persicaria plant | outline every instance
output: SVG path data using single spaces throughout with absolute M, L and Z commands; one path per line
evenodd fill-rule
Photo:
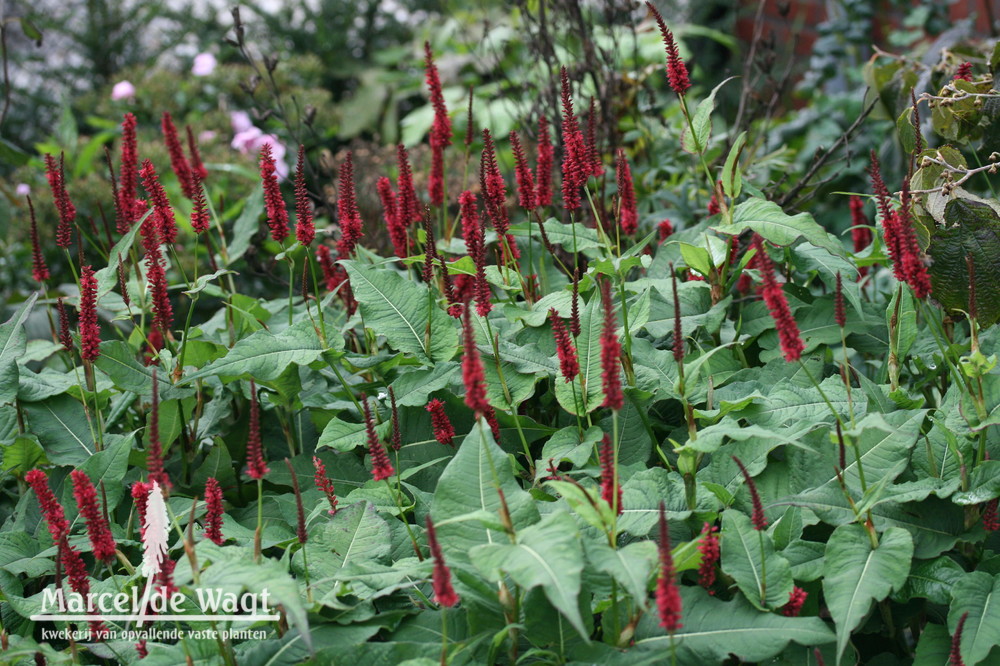
M 639 30 L 663 46 L 654 86 L 669 110 L 660 131 L 683 170 L 685 204 L 664 212 L 662 191 L 671 189 L 631 134 L 616 130 L 611 101 L 594 95 L 583 64 L 564 50 L 543 83 L 554 108 L 491 126 L 476 88 L 459 87 L 430 42 L 422 46 L 426 133 L 373 156 L 362 147 L 324 154 L 322 127 L 295 134 L 292 150 L 268 138 L 239 169 L 203 158 L 196 127 L 181 127 L 174 109 L 161 109 L 151 129 L 125 112 L 101 200 L 103 230 L 75 194 L 72 149 L 42 157 L 48 191 L 26 200 L 25 230 L 36 289 L 0 329 L 0 435 L 10 500 L 0 540 L 2 647 L 13 663 L 289 664 L 294 663 L 720 663 L 996 663 L 1000 656 L 999 437 L 1000 203 L 969 191 L 1000 165 L 997 154 L 972 167 L 966 157 L 994 141 L 996 55 L 955 65 L 936 93 L 908 95 L 898 128 L 907 164 L 899 175 L 873 152 L 867 162 L 870 190 L 836 199 L 840 227 L 827 229 L 806 210 L 778 204 L 754 161 L 760 138 L 712 127 L 716 92 L 699 82 L 677 33 L 650 3 Z M 159 620 L 186 631 L 253 629 L 254 638 L 131 636 L 135 622 L 90 607 L 78 617 L 41 620 L 45 596 L 146 588 L 182 600 L 180 613 Z M 199 592 L 217 588 L 270 597 L 276 619 L 200 618 Z M 249 170 L 255 180 L 240 190 L 227 173 Z M 51 334 L 28 340 L 33 316 Z M 49 635 L 45 623 L 86 632 Z M 234 41 L 246 54 L 243 26 Z

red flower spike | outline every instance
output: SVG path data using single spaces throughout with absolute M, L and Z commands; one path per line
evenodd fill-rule
M 184 196 L 189 199 L 194 199 L 194 189 L 192 185 L 192 175 L 190 165 L 186 157 L 175 125 L 169 112 L 163 112 L 161 122 L 161 128 L 164 136 L 164 140 L 170 157 L 171 167 L 177 178 Z
M 764 247 L 761 237 L 755 234 L 753 244 L 756 251 L 757 267 L 761 274 L 763 286 L 762 293 L 765 302 L 775 323 L 784 357 L 789 362 L 798 361 L 804 348 L 798 328 L 789 306 L 781 285 L 776 281 L 774 266 Z
M 308 533 L 302 496 L 297 475 L 289 459 L 286 457 L 284 461 L 290 474 L 295 498 L 297 515 L 296 530 L 296 536 L 299 543 L 305 545 L 308 540 Z
M 622 234 L 629 236 L 633 235 L 638 230 L 638 216 L 637 205 L 630 168 L 623 149 L 619 149 L 617 156 L 617 174 L 619 205 L 619 215 Z
M 903 180 L 901 199 L 901 206 L 898 212 L 900 242 L 899 246 L 902 253 L 903 271 L 907 282 L 913 290 L 916 297 L 921 299 L 929 295 L 931 289 L 930 280 L 912 224 L 910 203 L 909 184 L 909 177 Z
M 25 480 L 35 493 L 54 543 L 59 544 L 68 533 L 70 528 L 62 507 L 49 487 L 47 475 L 42 470 L 34 469 L 25 474 Z
M 59 341 L 65 351 L 70 352 L 73 348 L 73 342 L 70 331 L 69 318 L 63 299 L 61 297 L 57 299 L 57 307 L 59 322 Z
M 289 218 L 287 208 L 280 189 L 277 174 L 277 167 L 271 144 L 266 142 L 260 149 L 260 176 L 262 181 L 267 219 L 272 239 L 281 244 L 289 236 Z
M 200 183 L 208 178 L 208 172 L 202 161 L 198 145 L 191 127 L 186 125 L 187 144 L 191 158 L 189 164 L 190 164 L 192 176 L 197 178 Z
M 402 437 L 398 410 L 393 387 L 389 387 L 388 391 L 390 400 L 391 410 L 391 424 L 392 428 L 391 445 L 394 451 L 399 451 L 402 445 L 401 441 Z
M 86 361 L 94 361 L 100 354 L 100 328 L 98 322 L 96 305 L 97 295 L 97 281 L 93 270 L 90 264 L 82 267 L 80 275 L 79 325 L 81 358 Z
M 886 247 L 892 263 L 894 276 L 900 281 L 906 281 L 906 275 L 903 260 L 904 251 L 903 242 L 902 224 L 898 213 L 892 210 L 889 192 L 881 176 L 879 163 L 874 151 L 871 152 L 871 162 L 870 175 L 879 213 L 882 222 Z
M 1000 499 L 994 499 L 987 502 L 982 513 L 983 526 L 986 531 L 991 532 L 1000 530 L 1000 517 L 998 517 L 998 504 L 1000 504 Z
M 677 364 L 682 364 L 685 356 L 684 340 L 681 316 L 680 300 L 678 294 L 677 277 L 672 264 L 670 264 L 670 269 L 672 285 L 674 317 L 673 344 L 672 350 L 674 359 Z
M 79 470 L 72 470 L 71 477 L 74 489 L 73 493 L 80 515 L 84 518 L 95 558 L 105 562 L 111 562 L 115 557 L 116 546 L 109 528 L 108 523 L 97 502 L 97 492 L 86 473 Z
M 748 472 L 741 460 L 735 456 L 731 456 L 733 460 L 737 465 L 744 478 L 751 496 L 751 500 L 753 509 L 751 518 L 754 528 L 759 531 L 766 529 L 767 523 L 759 494 L 754 481 Z
M 266 464 L 263 453 L 263 448 L 260 430 L 259 404 L 255 382 L 250 380 L 250 407 L 247 452 L 247 475 L 253 479 L 257 480 L 261 479 L 270 471 Z
M 211 220 L 209 215 L 207 203 L 201 177 L 198 172 L 192 171 L 193 195 L 193 203 L 191 221 L 191 225 L 197 235 L 205 232 L 209 229 Z
M 557 354 L 560 362 L 560 369 L 566 383 L 571 383 L 580 372 L 580 368 L 577 353 L 570 336 L 558 312 L 554 308 L 549 310 L 549 316 L 552 323 L 552 330 L 556 345 Z
M 618 481 L 617 471 L 614 460 L 614 451 L 610 437 L 606 433 L 601 443 L 599 453 L 601 472 L 600 480 L 601 496 L 611 507 L 617 506 L 617 514 L 621 516 L 623 512 L 622 495 L 622 488 Z
M 403 144 L 397 144 L 397 157 L 398 175 L 397 179 L 398 203 L 398 217 L 402 223 L 408 226 L 422 217 L 414 186 L 412 172 L 407 152 Z
M 509 241 L 514 241 L 509 234 L 509 219 L 506 207 L 506 187 L 504 179 L 497 162 L 493 140 L 488 129 L 483 129 L 484 145 L 481 163 L 481 180 L 483 184 L 484 200 L 486 211 L 498 235 L 506 236 Z M 515 245 L 511 245 L 511 252 L 515 258 L 520 257 Z
M 451 583 L 451 575 L 443 556 L 430 515 L 425 517 L 429 550 L 434 561 L 432 577 L 432 583 L 436 602 L 443 607 L 452 607 L 460 600 Z
M 616 333 L 617 325 L 614 308 L 611 298 L 610 281 L 604 280 L 601 286 L 601 295 L 604 312 L 604 322 L 601 339 L 601 350 L 602 382 L 605 399 L 601 406 L 620 411 L 624 406 L 624 396 L 622 391 L 620 373 L 620 365 L 621 347 Z
M 485 245 L 483 228 L 479 218 L 476 196 L 471 191 L 465 191 L 460 195 L 459 200 L 463 231 L 463 235 L 469 255 L 476 265 L 475 296 L 477 304 L 477 313 L 482 317 L 488 315 L 492 308 L 491 298 L 492 292 L 485 274 Z
M 961 654 L 961 649 L 960 645 L 964 626 L 970 612 L 966 611 L 961 617 L 958 623 L 954 634 L 952 640 L 949 658 L 949 666 L 965 666 Z
M 69 582 L 71 590 L 86 599 L 90 591 L 89 581 L 86 567 L 80 554 L 75 548 L 69 545 L 65 535 L 59 544 L 59 557 Z M 106 636 L 108 632 L 101 620 L 89 622 L 90 630 L 100 639 Z M 88 602 L 88 610 L 93 611 L 92 605 Z
M 136 510 L 136 514 L 137 518 L 136 523 L 139 529 L 140 540 L 145 533 L 145 519 L 149 493 L 152 487 L 151 483 L 140 481 L 132 484 L 130 491 Z
M 165 334 L 170 330 L 173 322 L 173 313 L 169 298 L 165 274 L 162 266 L 158 263 L 150 264 L 147 257 L 147 276 L 149 281 L 152 298 L 154 314 L 153 326 Z
M 784 616 L 791 617 L 798 617 L 807 598 L 808 594 L 805 590 L 793 585 L 793 589 L 786 604 L 781 608 L 781 612 Z
M 572 286 L 570 322 L 570 331 L 574 337 L 580 336 L 581 328 L 579 310 L 579 283 L 580 275 L 578 267 L 574 272 Z
M 720 546 L 717 534 L 718 528 L 708 523 L 704 523 L 699 542 L 697 547 L 702 557 L 698 572 L 700 585 L 707 590 L 710 595 L 715 595 L 711 588 L 716 579 L 716 573 L 715 566 L 718 562 L 720 557 Z
M 314 465 L 315 471 L 314 479 L 316 487 L 323 492 L 330 506 L 328 513 L 331 516 L 336 514 L 337 509 L 338 499 L 335 493 L 334 486 L 332 482 L 327 475 L 326 469 L 324 464 L 318 457 L 314 456 L 312 460 Z
M 549 126 L 547 118 L 543 115 L 539 117 L 538 126 L 537 164 L 535 173 L 536 183 L 535 193 L 537 206 L 551 206 L 553 196 L 552 185 L 552 173 L 554 162 L 554 151 L 551 141 Z
M 660 244 L 666 241 L 674 232 L 673 225 L 669 219 L 665 219 L 658 224 L 659 240 Z
M 444 148 L 451 145 L 452 133 L 451 121 L 443 98 L 442 87 L 429 42 L 424 42 L 425 54 L 425 75 L 430 95 L 430 99 L 434 112 L 434 119 L 430 134 L 430 142 L 432 147 Z
M 443 403 L 437 399 L 433 399 L 427 404 L 426 409 L 431 414 L 433 432 L 436 440 L 440 443 L 447 446 L 453 446 L 453 439 L 455 435 L 454 429 L 445 411 Z
M 835 321 L 842 330 L 846 325 L 846 312 L 843 291 L 842 278 L 840 272 L 838 271 L 836 278 L 835 304 L 834 315 Z
M 299 145 L 294 184 L 294 188 L 296 219 L 296 237 L 299 243 L 304 246 L 309 246 L 315 238 L 315 229 L 313 217 L 313 208 L 307 191 L 305 175 L 305 153 L 304 146 Z
M 713 192 L 707 205 L 707 215 L 712 216 L 717 215 L 721 213 L 721 207 L 718 201 L 717 195 Z
M 168 556 L 162 561 L 161 567 L 155 578 L 157 586 L 157 591 L 165 597 L 168 597 L 179 591 L 173 579 L 173 573 L 177 563 Z
M 149 445 L 146 462 L 148 483 L 158 483 L 161 488 L 168 489 L 172 486 L 164 469 L 163 454 L 159 431 L 159 404 L 157 370 L 154 366 L 152 373 L 152 398 L 148 424 L 149 432 Z
M 52 155 L 46 154 L 44 158 L 47 177 L 53 196 L 53 200 L 59 215 L 59 221 L 55 234 L 57 247 L 69 248 L 72 241 L 72 230 L 76 215 L 76 210 L 70 199 L 65 187 L 64 158 L 61 154 L 58 164 Z
M 587 126 L 587 132 L 585 145 L 586 147 L 587 161 L 590 167 L 590 175 L 599 178 L 605 174 L 605 171 L 597 145 L 596 132 L 597 119 L 596 104 L 595 98 L 591 96 L 590 101 Z
M 813 651 L 813 655 L 816 662 L 816 666 L 825 666 L 825 661 L 823 657 L 822 653 L 817 646 Z
M 394 475 L 395 471 L 381 442 L 375 429 L 375 424 L 367 397 L 362 394 L 362 400 L 369 452 L 372 462 L 372 473 L 374 481 L 381 481 Z
M 672 633 L 683 626 L 680 621 L 682 608 L 680 595 L 676 584 L 674 564 L 672 558 L 669 530 L 664 504 L 661 500 L 659 507 L 659 539 L 658 544 L 659 566 L 656 591 L 656 601 L 661 627 Z
M 965 62 L 959 65 L 953 78 L 953 80 L 961 80 L 969 82 L 972 82 L 973 78 L 971 73 L 972 67 L 971 62 Z
M 27 201 L 29 207 L 30 221 L 30 238 L 32 246 L 32 275 L 35 280 L 40 283 L 47 282 L 50 278 L 50 273 L 41 250 L 37 226 L 37 221 L 31 198 L 28 196 Z
M 579 189 L 585 184 L 590 174 L 590 170 L 585 143 L 575 114 L 567 70 L 564 66 L 561 70 L 561 95 L 563 115 L 562 133 L 564 153 L 562 167 L 562 192 L 564 209 L 572 211 L 580 208 L 582 202 Z
M 362 222 L 357 203 L 353 175 L 353 154 L 349 151 L 344 162 L 340 167 L 339 173 L 337 214 L 341 230 L 341 237 L 337 244 L 337 249 L 341 259 L 347 259 L 353 254 L 356 246 L 362 235 Z
M 205 490 L 206 512 L 205 527 L 206 525 L 205 537 L 217 545 L 223 545 L 225 541 L 222 531 L 223 497 L 221 488 L 216 478 L 210 477 L 206 480 Z
M 509 135 L 515 160 L 515 175 L 518 191 L 519 205 L 526 210 L 533 210 L 536 206 L 536 199 L 534 181 L 531 169 L 528 165 L 525 153 L 517 132 L 512 130 Z
M 381 177 L 377 182 L 376 188 L 383 208 L 383 216 L 396 256 L 400 258 L 406 258 L 409 253 L 409 242 L 406 223 L 401 219 L 396 196 L 392 188 L 391 181 L 386 177 Z
M 473 411 L 479 413 L 485 413 L 489 408 L 486 391 L 484 368 L 476 344 L 475 334 L 472 326 L 470 309 L 466 306 L 463 321 L 464 351 L 462 359 L 462 372 L 465 391 L 465 403 Z
M 174 214 L 165 191 L 158 179 L 157 173 L 151 161 L 147 159 L 143 161 L 143 166 L 139 173 L 143 180 L 144 186 L 148 193 L 155 212 L 150 216 L 154 221 L 160 242 L 171 244 L 175 242 L 177 234 L 177 229 Z
M 127 233 L 142 214 L 142 209 L 139 205 L 136 196 L 138 180 L 138 161 L 136 132 L 137 118 L 131 113 L 125 113 L 122 125 L 121 158 L 117 208 L 122 213 L 117 222 L 117 231 L 121 234 Z
M 428 181 L 428 193 L 431 204 L 435 206 L 443 206 L 445 197 L 444 188 L 444 175 L 443 148 L 431 146 L 432 159 L 431 168 Z
M 666 26 L 662 17 L 653 4 L 647 0 L 646 4 L 655 19 L 661 33 L 666 52 L 666 71 L 669 84 L 676 94 L 683 95 L 691 86 L 686 65 L 680 57 L 678 48 L 672 33 Z
M 500 439 L 500 429 L 495 410 L 494 411 L 493 407 L 488 405 L 484 415 L 491 430 L 493 437 L 498 443 Z

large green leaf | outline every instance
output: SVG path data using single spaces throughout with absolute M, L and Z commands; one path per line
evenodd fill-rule
M 730 510 L 723 513 L 720 544 L 722 570 L 734 579 L 744 596 L 757 608 L 761 610 L 781 608 L 787 602 L 793 587 L 790 563 L 781 555 L 776 553 L 771 536 L 766 531 L 758 532 L 745 514 Z
M 846 252 L 841 242 L 816 223 L 810 214 L 803 212 L 790 217 L 776 203 L 757 198 L 752 198 L 732 208 L 732 224 L 714 227 L 715 231 L 728 235 L 739 235 L 749 228 L 771 243 L 780 246 L 788 246 L 801 239 L 825 249 L 834 255 L 845 256 Z
M 253 237 L 260 227 L 260 217 L 264 209 L 263 188 L 255 188 L 245 199 L 243 210 L 233 226 L 233 236 L 228 247 L 229 266 L 235 263 L 249 248 Z
M 944 215 L 947 226 L 935 227 L 927 251 L 933 262 L 929 268 L 933 297 L 948 310 L 969 312 L 969 276 L 967 258 L 972 257 L 976 283 L 976 306 L 979 323 L 986 328 L 1000 320 L 1000 262 L 996 261 L 1000 253 L 1000 215 L 988 204 L 957 197 L 946 204 Z
M 27 340 L 24 330 L 24 323 L 30 313 L 37 298 L 37 292 L 31 296 L 11 318 L 0 326 L 0 405 L 13 402 L 17 396 L 18 391 L 19 371 L 17 362 L 26 350 Z
M 555 379 L 555 395 L 561 407 L 572 414 L 581 416 L 598 408 L 603 401 L 600 340 L 603 323 L 603 317 L 599 299 L 594 298 L 580 310 L 580 335 L 575 338 L 575 343 L 579 360 L 580 374 L 573 383 L 567 383 L 560 373 Z M 585 395 L 581 387 L 581 381 L 586 388 Z
M 428 288 L 406 279 L 393 270 L 363 265 L 355 261 L 343 261 L 350 276 L 353 293 L 358 302 L 366 327 L 371 329 L 374 333 L 385 337 L 393 348 L 402 352 L 412 354 L 423 360 L 445 361 L 454 356 L 458 345 L 458 335 L 454 319 L 447 315 L 434 301 L 428 301 Z
M 824 596 L 836 626 L 838 665 L 846 647 L 852 631 L 861 624 L 874 602 L 882 600 L 894 590 L 898 590 L 906 583 L 913 553 L 913 540 L 909 533 L 901 528 L 891 527 L 882 534 L 877 548 L 873 548 L 865 528 L 856 524 L 838 526 L 828 541 L 825 556 L 826 574 L 823 581 Z
M 117 387 L 144 396 L 152 396 L 152 367 L 143 365 L 136 360 L 134 351 L 127 343 L 120 341 L 107 341 L 100 344 L 101 354 L 95 361 L 95 365 L 107 374 Z M 168 373 L 158 372 L 157 377 L 159 395 L 161 399 L 182 398 L 192 394 L 194 390 L 175 387 Z
M 525 590 L 541 586 L 551 604 L 563 614 L 584 638 L 588 637 L 578 605 L 583 559 L 579 533 L 575 521 L 567 512 L 560 511 L 550 514 L 534 525 L 518 531 L 516 544 L 493 543 L 477 546 L 469 553 L 472 563 L 493 581 L 500 581 L 506 573 Z
M 507 454 L 495 444 L 489 426 L 484 427 L 484 420 L 480 419 L 463 441 L 455 455 L 440 476 L 434 493 L 431 510 L 443 550 L 450 560 L 468 561 L 470 549 L 478 544 L 507 543 L 507 535 L 498 530 L 500 502 L 498 488 L 503 491 L 514 527 L 519 530 L 537 521 L 539 514 L 532 497 L 522 489 L 514 475 Z
M 266 330 L 260 330 L 236 343 L 225 356 L 209 364 L 200 370 L 186 376 L 179 384 L 183 386 L 206 376 L 233 377 L 247 375 L 259 381 L 275 380 L 292 364 L 305 365 L 317 360 L 324 351 L 311 321 L 303 320 L 275 335 Z
M 676 648 L 678 664 L 720 664 L 728 660 L 730 653 L 743 662 L 764 663 L 781 652 L 791 641 L 806 646 L 824 645 L 833 642 L 834 635 L 824 621 L 816 617 L 786 617 L 777 613 L 759 612 L 738 595 L 733 601 L 725 602 L 711 596 L 700 587 L 680 586 L 683 626 L 670 637 L 657 625 L 658 619 L 655 614 L 646 614 L 640 622 L 636 634 L 636 650 L 656 650 L 662 663 L 668 663 L 672 643 Z
M 67 394 L 63 394 L 43 401 L 25 404 L 22 409 L 27 413 L 31 431 L 40 441 L 50 462 L 59 465 L 80 465 L 95 453 L 96 449 L 87 418 L 82 404 Z
M 953 635 L 963 614 L 969 612 L 968 617 L 963 628 L 960 650 L 965 663 L 971 666 L 984 661 L 989 655 L 993 647 L 1000 644 L 1000 575 L 992 575 L 979 570 L 965 575 L 951 589 L 951 604 L 948 614 L 948 631 Z
M 609 575 L 623 587 L 632 597 L 632 602 L 645 608 L 647 599 L 647 583 L 657 562 L 657 548 L 655 542 L 648 540 L 631 543 L 621 548 L 614 549 L 602 541 L 587 539 L 583 543 L 587 559 L 597 571 Z

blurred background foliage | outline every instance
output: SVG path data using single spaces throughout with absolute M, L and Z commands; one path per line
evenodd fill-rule
M 266 0 L 242 3 L 235 14 L 228 4 L 185 0 L 25 0 L 0 3 L 6 70 L 0 136 L 0 217 L 25 221 L 26 207 L 17 187 L 33 191 L 43 239 L 50 237 L 54 216 L 40 155 L 65 151 L 71 195 L 97 231 L 110 203 L 105 147 L 115 156 L 122 114 L 131 110 L 140 120 L 140 153 L 166 172 L 168 162 L 158 129 L 161 112 L 170 111 L 179 127 L 192 126 L 210 171 L 209 191 L 224 222 L 233 220 L 257 182 L 255 152 L 234 146 L 233 112 L 247 112 L 254 125 L 289 146 L 289 163 L 299 142 L 307 147 L 312 190 L 334 234 L 335 169 L 347 149 L 353 150 L 369 244 L 384 242 L 374 184 L 380 175 L 395 175 L 394 143 L 411 146 L 418 185 L 429 158 L 422 148 L 432 117 L 423 80 L 423 42 L 432 44 L 459 142 L 472 129 L 471 155 L 481 148 L 482 127 L 501 140 L 501 160 L 512 165 L 504 137 L 515 128 L 531 146 L 540 114 L 559 124 L 558 71 L 565 64 L 576 87 L 577 112 L 595 125 L 598 142 L 605 155 L 622 146 L 631 154 L 642 214 L 649 228 L 667 216 L 680 228 L 704 218 L 711 193 L 696 175 L 695 162 L 678 148 L 683 119 L 664 78 L 661 39 L 643 4 L 626 0 L 482 0 L 476 4 L 441 0 Z M 849 225 L 844 192 L 867 192 L 865 168 L 869 149 L 900 155 L 892 131 L 903 97 L 883 94 L 886 87 L 918 84 L 935 91 L 958 59 L 975 52 L 972 19 L 951 20 L 948 3 L 931 0 L 821 0 L 789 2 L 657 0 L 692 70 L 695 100 L 733 76 L 719 91 L 708 164 L 720 168 L 738 134 L 749 132 L 742 162 L 750 166 L 747 181 L 790 211 L 807 206 L 826 227 L 838 232 Z M 0 236 L 0 303 L 30 290 L 26 223 L 8 224 Z M 194 56 L 208 53 L 218 62 L 209 74 L 193 75 Z M 125 80 L 134 86 L 135 96 L 112 100 L 113 88 Z M 186 205 L 174 180 L 165 181 L 182 216 Z M 822 20 L 811 21 L 811 5 L 823 6 Z M 466 119 L 470 89 L 474 96 L 471 129 Z M 873 42 L 890 55 L 874 60 Z M 57 275 L 61 257 L 50 257 Z M 903 169 L 889 157 L 886 168 Z M 613 169 L 604 186 L 614 188 Z

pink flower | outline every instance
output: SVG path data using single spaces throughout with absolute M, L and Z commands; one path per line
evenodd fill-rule
M 238 134 L 246 131 L 253 127 L 253 123 L 249 115 L 246 111 L 234 111 L 230 113 L 230 118 L 231 124 L 234 134 Z
M 195 56 L 191 73 L 195 76 L 206 76 L 211 74 L 217 66 L 217 60 L 213 54 L 209 53 L 200 53 Z
M 23 183 L 19 183 L 16 187 L 15 191 L 18 196 L 21 197 L 29 195 L 31 191 L 30 185 Z
M 112 89 L 111 98 L 114 101 L 129 99 L 134 99 L 136 92 L 136 87 L 126 79 L 115 84 Z

